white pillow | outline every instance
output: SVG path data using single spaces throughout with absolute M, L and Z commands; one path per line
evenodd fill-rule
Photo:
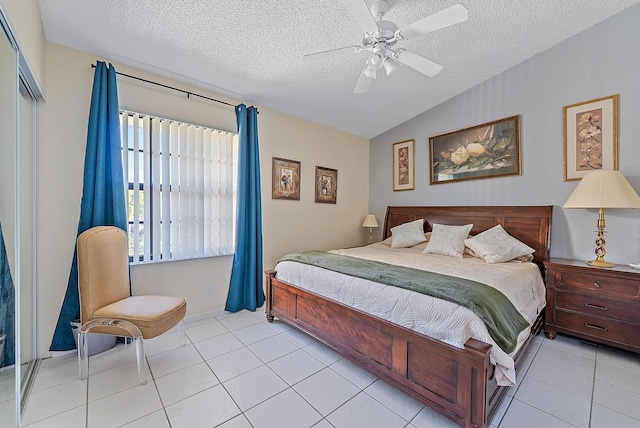
M 464 241 L 464 244 L 476 253 L 480 257 L 488 263 L 497 263 L 509 261 L 524 256 L 531 256 L 535 250 L 510 235 L 503 229 L 501 225 L 497 225 L 492 228 L 487 230 Z
M 391 228 L 392 235 L 391 248 L 401 248 L 410 247 L 426 241 L 424 230 L 424 219 L 420 219 L 414 221 L 402 224 Z
M 473 224 L 458 226 L 454 226 L 437 224 L 433 224 L 432 231 L 430 239 L 423 252 L 425 254 L 439 254 L 462 258 L 465 247 L 464 242 L 473 226 Z

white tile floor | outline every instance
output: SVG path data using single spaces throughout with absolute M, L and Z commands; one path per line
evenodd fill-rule
M 78 381 L 75 354 L 42 361 L 23 419 L 23 426 L 31 428 L 118 427 L 180 428 L 219 427 L 294 428 L 451 427 L 455 425 L 389 385 L 357 367 L 315 340 L 279 322 L 266 323 L 263 312 L 226 314 L 186 324 L 188 344 L 178 348 L 178 332 L 172 332 L 145 342 L 150 380 L 145 387 L 138 386 L 134 347 L 120 346 L 90 358 L 89 381 Z M 551 341 L 540 334 L 519 377 L 519 385 L 512 388 L 492 424 L 492 428 L 563 427 L 620 428 L 640 427 L 640 357 L 635 354 L 586 343 L 564 336 Z

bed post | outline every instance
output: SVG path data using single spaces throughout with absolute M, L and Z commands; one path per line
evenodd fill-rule
M 266 303 L 265 308 L 266 318 L 268 322 L 271 322 L 275 319 L 271 312 L 272 308 L 272 279 L 276 277 L 276 273 L 275 269 L 265 270 L 266 284 Z
M 465 419 L 465 428 L 487 427 L 487 380 L 489 379 L 490 359 L 490 353 L 491 345 L 471 338 L 464 345 L 468 357 L 469 383 L 469 390 L 466 396 L 467 403 L 465 403 L 466 412 Z

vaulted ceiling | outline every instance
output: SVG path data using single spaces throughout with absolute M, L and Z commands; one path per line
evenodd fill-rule
M 640 0 L 387 0 L 390 7 L 384 18 L 401 28 L 460 2 L 468 11 L 468 21 L 402 41 L 402 47 L 442 65 L 442 72 L 429 78 L 402 63 L 390 77 L 380 71 L 365 94 L 354 94 L 354 88 L 368 56 L 368 52 L 350 53 L 339 57 L 312 62 L 302 60 L 305 54 L 362 44 L 363 32 L 344 4 L 360 1 L 371 7 L 373 0 L 133 0 L 117 2 L 100 0 L 38 0 L 46 37 L 49 41 L 196 86 L 249 103 L 279 111 L 356 135 L 371 138 L 423 112 L 635 4 Z

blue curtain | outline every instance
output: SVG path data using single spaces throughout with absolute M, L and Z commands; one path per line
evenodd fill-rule
M 88 126 L 84 168 L 83 188 L 78 229 L 78 235 L 91 227 L 105 225 L 117 226 L 127 231 L 126 205 L 121 150 L 121 142 L 119 124 L 119 110 L 115 69 L 110 63 L 108 68 L 104 62 L 98 61 L 95 70 Z M 77 278 L 77 255 L 75 250 L 66 292 L 50 348 L 51 351 L 61 351 L 75 349 L 75 344 L 70 324 L 72 320 L 79 318 L 79 302 Z
M 225 310 L 232 312 L 236 312 L 243 309 L 254 311 L 263 305 L 265 297 L 262 285 L 263 276 L 262 253 L 262 229 L 260 175 L 260 163 L 259 159 L 257 109 L 240 104 L 236 108 L 237 124 L 239 139 L 238 184 L 236 223 L 235 249 L 229 289 Z
M 1 225 L 0 228 L 0 336 L 5 335 L 4 342 L 4 349 L 2 354 L 0 354 L 0 367 L 14 365 L 15 359 L 15 291 L 3 237 Z

